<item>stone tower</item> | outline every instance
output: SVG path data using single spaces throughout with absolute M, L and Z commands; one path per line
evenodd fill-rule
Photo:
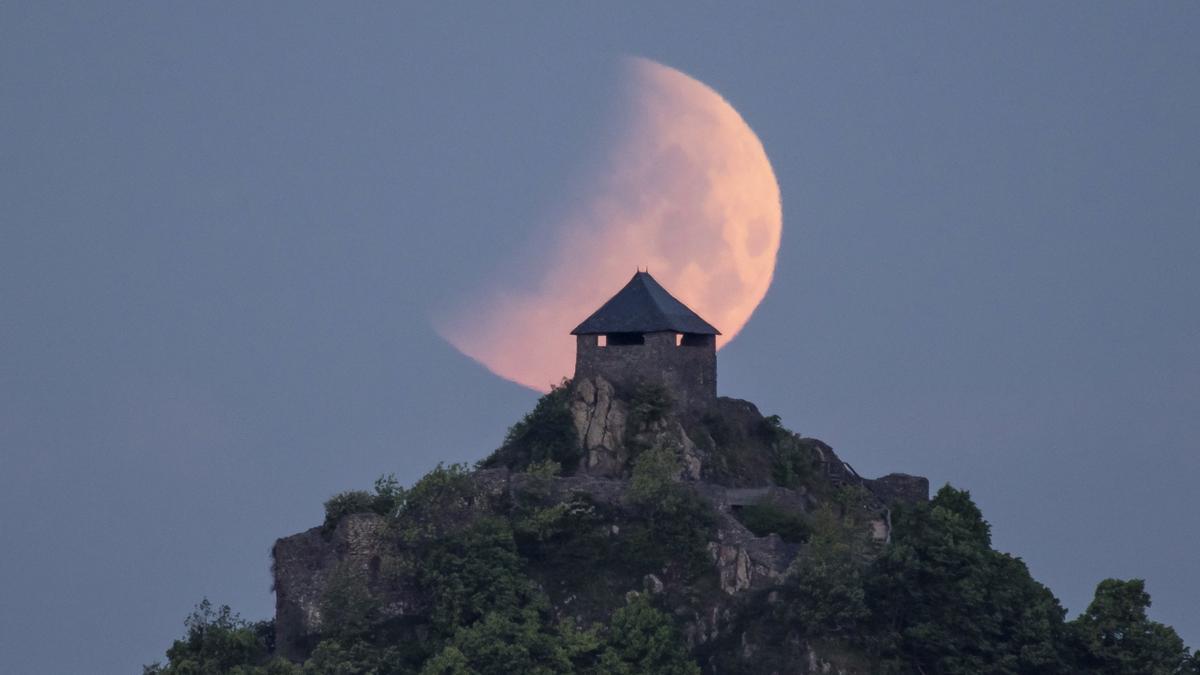
M 570 333 L 577 336 L 576 380 L 599 375 L 618 387 L 629 389 L 641 382 L 655 381 L 664 384 L 682 408 L 703 409 L 716 399 L 716 358 L 715 337 L 719 331 L 670 294 L 647 272 L 639 271 L 621 290 Z

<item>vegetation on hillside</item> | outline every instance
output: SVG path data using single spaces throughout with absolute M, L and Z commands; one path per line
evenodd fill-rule
M 1200 672 L 1200 651 L 1191 655 L 1173 629 L 1146 618 L 1150 600 L 1140 580 L 1105 580 L 1099 585 L 1092 605 L 1077 619 L 1066 622 L 1063 607 L 1048 589 L 1033 579 L 1021 559 L 991 549 L 990 528 L 966 492 L 946 486 L 927 504 L 898 507 L 893 513 L 893 541 L 876 556 L 865 558 L 850 531 L 836 526 L 829 513 L 816 525 L 806 554 L 795 561 L 774 603 L 762 598 L 748 602 L 735 637 L 745 632 L 761 642 L 784 647 L 747 670 L 737 657 L 736 647 L 727 641 L 706 650 L 727 672 L 746 673 L 781 668 L 801 655 L 785 648 L 800 641 L 821 644 L 870 664 L 869 671 L 884 674 L 1053 674 L 1098 673 L 1132 675 L 1180 675 Z
M 204 601 L 185 622 L 186 634 L 167 651 L 167 664 L 146 667 L 147 675 L 230 673 L 245 675 L 291 675 L 323 673 L 467 674 L 514 673 L 697 673 L 708 658 L 724 672 L 749 673 L 783 666 L 799 656 L 790 647 L 802 643 L 822 644 L 881 673 L 1079 673 L 1167 675 L 1200 674 L 1200 654 L 1189 654 L 1175 630 L 1146 618 L 1150 601 L 1141 580 L 1104 580 L 1087 610 L 1071 622 L 1051 591 L 1032 579 L 1022 561 L 991 549 L 989 527 L 967 493 L 944 486 L 930 503 L 896 509 L 892 544 L 871 556 L 831 508 L 813 517 L 806 554 L 797 559 L 774 598 L 750 597 L 727 640 L 711 644 L 696 655 L 688 654 L 678 625 L 659 598 L 642 592 L 627 599 L 603 584 L 602 576 L 624 577 L 616 586 L 628 589 L 641 570 L 672 562 L 665 551 L 695 551 L 698 531 L 667 524 L 703 515 L 677 482 L 665 481 L 655 458 L 635 477 L 637 498 L 644 507 L 643 534 L 626 547 L 606 542 L 594 532 L 611 517 L 583 499 L 551 505 L 534 490 L 507 514 L 482 516 L 447 537 L 422 528 L 402 528 L 401 535 L 423 540 L 419 555 L 406 562 L 432 598 L 424 638 L 378 621 L 379 608 L 352 573 L 332 584 L 322 607 L 328 626 L 306 663 L 296 665 L 273 656 L 271 623 L 250 623 Z M 551 600 L 536 580 L 556 562 L 581 565 L 571 577 L 599 583 L 613 602 L 608 621 L 587 626 L 554 619 Z M 397 501 L 399 512 L 413 512 L 470 500 L 464 466 L 438 468 Z M 769 648 L 748 664 L 740 655 L 741 634 Z M 674 560 L 684 583 L 704 584 L 690 564 Z M 385 478 L 378 489 L 392 490 Z
M 582 458 L 583 453 L 578 440 L 569 408 L 570 382 L 564 379 L 559 385 L 553 387 L 549 393 L 539 398 L 534 408 L 509 429 L 501 447 L 480 463 L 483 468 L 493 468 L 503 466 L 519 471 L 535 464 L 551 461 L 556 463 L 569 472 L 574 470 Z
M 893 507 L 888 544 L 869 538 L 861 504 L 871 496 L 858 486 L 821 484 L 814 444 L 784 429 L 777 418 L 744 413 L 736 423 L 713 414 L 697 422 L 709 440 L 715 474 L 734 486 L 745 472 L 757 472 L 760 480 L 817 496 L 821 507 L 802 513 L 771 502 L 741 507 L 735 516 L 756 535 L 776 534 L 800 552 L 778 586 L 743 594 L 722 619 L 720 635 L 701 643 L 685 639 L 685 624 L 723 595 L 708 546 L 722 517 L 689 483 L 679 482 L 679 451 L 637 436 L 627 482 L 618 501 L 597 499 L 584 492 L 557 493 L 556 478 L 576 466 L 582 455 L 570 421 L 565 386 L 555 389 L 510 430 L 502 448 L 484 463 L 523 472 L 513 492 L 490 493 L 464 465 L 439 466 L 408 489 L 386 475 L 369 491 L 349 491 L 327 500 L 322 536 L 340 536 L 339 523 L 358 513 L 383 524 L 380 560 L 370 580 L 360 565 L 333 570 L 320 603 L 321 629 L 299 664 L 276 656 L 272 622 L 245 622 L 227 607 L 214 608 L 206 599 L 185 622 L 185 634 L 166 651 L 166 662 L 145 667 L 146 675 L 351 675 L 485 675 L 505 673 L 667 674 L 791 672 L 812 653 L 862 672 L 889 674 L 1005 674 L 1200 675 L 1200 653 L 1191 654 L 1173 629 L 1148 619 L 1149 597 L 1141 580 L 1103 580 L 1087 610 L 1070 622 L 1051 591 L 1033 579 L 1021 559 L 993 550 L 989 526 L 967 492 L 945 486 L 927 503 Z M 631 427 L 650 429 L 670 415 L 670 397 L 646 388 L 631 399 Z M 421 611 L 397 617 L 381 598 L 380 586 L 409 588 Z

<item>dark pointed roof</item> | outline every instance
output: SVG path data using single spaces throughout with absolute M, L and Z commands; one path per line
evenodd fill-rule
M 670 294 L 647 272 L 638 271 L 621 290 L 572 331 L 571 335 L 622 333 L 644 333 L 669 331 L 684 333 L 719 335 L 719 331 Z

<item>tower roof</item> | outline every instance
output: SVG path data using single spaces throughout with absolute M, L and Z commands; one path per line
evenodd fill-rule
M 572 331 L 572 335 L 622 333 L 676 332 L 685 333 L 719 335 L 719 331 L 670 294 L 647 272 L 638 271 L 621 290 Z

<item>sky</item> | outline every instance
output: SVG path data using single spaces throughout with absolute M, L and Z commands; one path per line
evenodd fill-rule
M 506 272 L 514 255 L 589 196 L 621 109 L 622 59 L 641 56 L 691 75 L 727 99 L 759 137 L 778 178 L 784 224 L 774 279 L 760 307 L 719 357 L 719 393 L 749 399 L 796 431 L 826 440 L 864 476 L 904 471 L 969 490 L 992 524 L 996 548 L 1019 555 L 1074 615 L 1104 577 L 1147 578 L 1152 618 L 1174 625 L 1193 648 L 1200 647 L 1200 550 L 1194 493 L 1200 473 L 1200 6 L 1195 3 L 959 3 L 732 6 L 650 3 L 615 8 L 597 3 L 462 5 L 252 3 L 248 5 L 9 2 L 0 7 L 0 673 L 130 673 L 161 656 L 195 603 L 206 597 L 256 620 L 273 614 L 268 552 L 274 540 L 320 523 L 324 499 L 392 471 L 407 484 L 441 461 L 475 461 L 492 450 L 537 394 L 492 374 L 438 337 L 432 318 Z

